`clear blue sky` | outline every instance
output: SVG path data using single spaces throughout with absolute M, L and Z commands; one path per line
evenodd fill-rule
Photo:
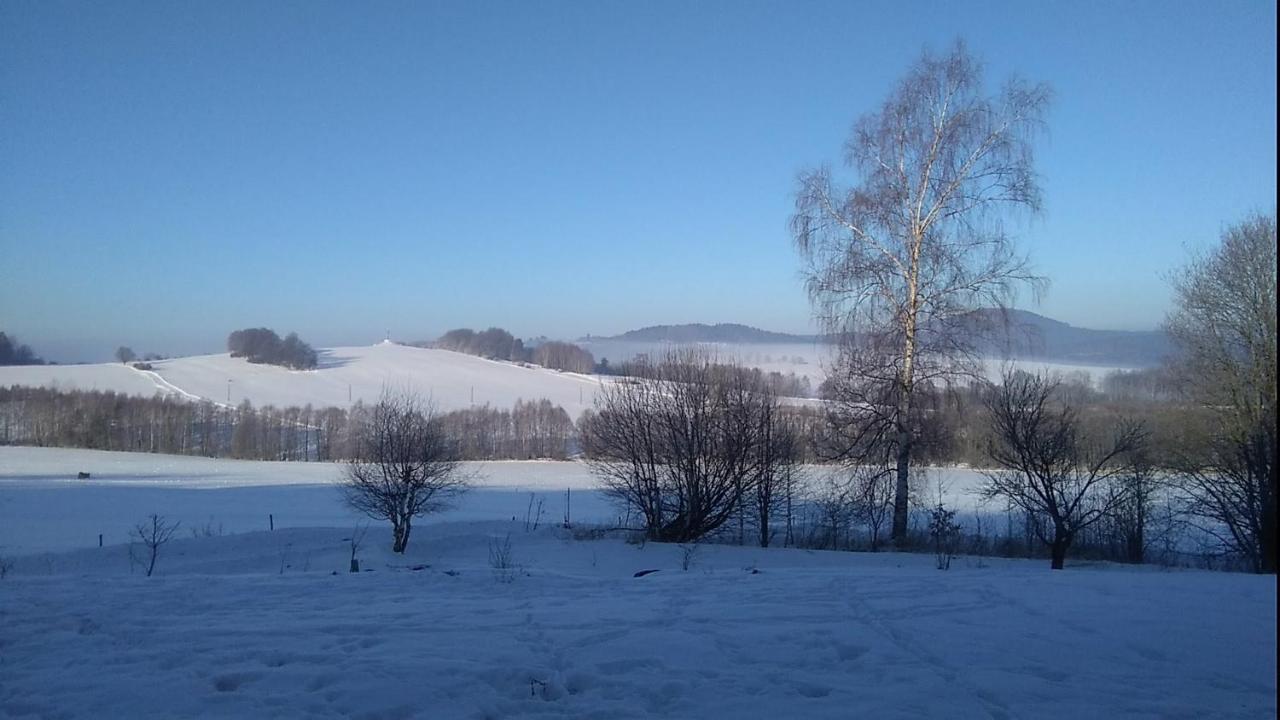
M 1054 284 L 1038 311 L 1073 324 L 1105 328 L 1152 328 L 1169 303 L 1164 274 L 1183 260 L 1185 248 L 1213 243 L 1224 223 L 1276 205 L 1276 10 L 1273 2 L 642 2 L 234 2 L 76 3 L 0 0 L 0 327 L 58 360 L 103 359 L 119 344 L 170 353 L 218 352 L 228 330 L 254 324 L 295 331 L 317 345 L 431 337 L 450 327 L 501 325 L 522 336 L 608 334 L 651 323 L 737 321 L 777 330 L 808 331 L 811 317 L 786 227 L 798 170 L 838 159 L 850 122 L 878 105 L 925 45 L 941 49 L 960 36 L 985 62 L 992 85 L 1012 72 L 1053 85 L 1055 98 L 1039 159 L 1047 211 L 1018 229 L 1022 244 Z

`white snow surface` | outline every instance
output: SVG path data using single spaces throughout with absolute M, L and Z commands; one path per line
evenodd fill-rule
M 128 542 L 128 530 L 152 512 L 181 523 L 184 535 L 207 528 L 232 533 L 290 527 L 325 526 L 350 528 L 367 521 L 344 507 L 336 483 L 341 479 L 342 465 L 331 463 L 272 462 L 57 448 L 0 447 L 0 554 L 28 554 L 96 546 L 100 534 L 105 544 Z M 542 523 L 562 521 L 568 489 L 571 518 L 602 523 L 616 518 L 616 509 L 597 491 L 594 479 L 582 463 L 542 461 L 463 462 L 475 487 L 448 510 L 424 522 L 523 518 L 543 503 Z M 81 471 L 91 473 L 88 480 L 76 479 Z
M 1276 578 L 1077 563 L 1055 573 L 1042 561 L 959 558 L 948 572 L 934 569 L 932 556 L 699 545 L 686 572 L 678 546 L 628 543 L 559 528 L 559 505 L 532 531 L 523 520 L 530 493 L 551 501 L 573 486 L 574 508 L 589 491 L 589 475 L 573 463 L 487 463 L 481 486 L 457 511 L 416 526 L 406 555 L 393 555 L 388 529 L 374 523 L 358 553 L 364 572 L 347 573 L 353 524 L 335 495 L 333 465 L 265 463 L 69 450 L 0 448 L 0 541 L 6 545 L 41 526 L 77 541 L 46 553 L 0 548 L 13 567 L 0 584 L 0 717 L 117 718 L 999 718 L 1260 718 L 1276 716 Z M 155 577 L 144 578 L 121 534 L 96 547 L 96 528 L 110 520 L 124 527 L 154 511 L 189 513 L 177 538 L 162 549 Z M 187 531 L 207 513 L 234 526 L 238 512 L 253 523 L 198 538 Z M 511 538 L 511 571 L 494 571 L 489 550 Z M 264 530 L 267 507 L 281 507 L 275 531 Z M 89 482 L 65 478 L 81 466 L 95 469 Z M 583 517 L 610 512 L 603 503 Z
M 518 400 L 548 399 L 576 418 L 591 405 L 605 378 L 556 371 L 536 366 L 491 360 L 451 351 L 410 347 L 385 342 L 370 346 L 321 349 L 318 369 L 298 371 L 272 365 L 255 364 L 224 354 L 197 356 L 150 362 L 154 370 L 145 372 L 119 363 L 18 367 L 0 367 L 0 386 L 14 385 L 56 387 L 61 389 L 104 390 L 148 396 L 158 393 L 235 405 L 247 398 L 256 406 L 349 406 L 353 401 L 376 402 L 384 386 L 413 389 L 445 411 L 487 404 L 497 408 L 510 408 Z
M 961 561 L 947 573 L 934 569 L 929 556 L 704 546 L 684 572 L 678 546 L 578 539 L 558 527 L 525 533 L 520 522 L 455 522 L 424 526 L 401 558 L 388 553 L 389 532 L 374 530 L 359 553 L 366 573 L 347 573 L 349 529 L 292 529 L 175 541 L 164 549 L 155 578 L 132 571 L 124 545 L 20 559 L 0 590 L 0 714 L 13 717 L 614 718 L 1261 718 L 1275 715 L 1275 578 L 1196 572 L 1138 571 L 1105 566 L 1052 572 L 1040 561 Z M 509 536 L 517 566 L 508 583 L 488 563 L 489 546 Z
M 126 542 L 129 528 L 151 512 L 162 514 L 188 528 L 221 527 L 224 532 L 246 532 L 269 527 L 350 526 L 361 521 L 342 505 L 336 484 L 341 478 L 342 464 L 235 460 L 186 456 L 0 445 L 0 553 L 22 554 L 89 547 L 103 534 L 103 543 Z M 475 489 L 462 497 L 451 511 L 430 518 L 429 522 L 522 518 L 541 502 L 545 521 L 562 521 L 567 500 L 571 519 L 589 522 L 617 521 L 618 509 L 604 497 L 586 463 L 547 461 L 495 461 L 463 463 L 463 470 L 471 475 Z M 984 507 L 974 491 L 982 477 L 978 471 L 962 468 L 916 468 L 913 472 L 925 500 L 932 503 L 941 480 L 947 505 L 960 511 L 960 521 L 968 521 L 974 513 L 1002 509 Z M 843 473 L 840 468 L 806 467 L 804 478 L 815 485 L 822 482 L 826 473 Z M 78 472 L 89 472 L 89 480 L 77 479 Z

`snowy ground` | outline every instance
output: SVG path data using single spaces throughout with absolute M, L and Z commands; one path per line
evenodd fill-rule
M 101 533 L 105 544 L 126 542 L 129 528 L 152 512 L 182 523 L 185 533 L 208 528 L 234 533 L 278 527 L 351 527 L 361 520 L 342 505 L 334 484 L 340 479 L 341 466 L 327 463 L 267 462 L 121 452 L 0 446 L 0 553 L 21 554 L 96 546 Z M 429 522 L 523 518 L 541 501 L 544 521 L 561 521 L 567 500 L 572 520 L 597 523 L 617 521 L 618 511 L 596 488 L 596 482 L 583 462 L 505 461 L 463 464 L 477 486 L 450 511 L 431 518 Z M 982 478 L 976 471 L 949 467 L 944 470 L 916 470 L 925 483 L 944 481 L 948 506 L 961 510 L 960 520 L 967 522 L 979 505 L 973 490 Z M 830 468 L 809 468 L 806 476 L 815 484 Z M 81 471 L 92 474 L 89 480 L 76 479 Z
M 1270 577 L 1078 563 L 1054 573 L 1041 561 L 962 558 L 947 573 L 934 569 L 931 556 L 700 546 L 685 572 L 679 547 L 589 537 L 558 528 L 564 487 L 573 488 L 575 519 L 607 519 L 613 511 L 592 489 L 584 467 L 570 463 L 489 463 L 482 487 L 456 510 L 417 527 L 406 557 L 391 555 L 388 530 L 374 524 L 359 553 L 365 572 L 348 574 L 349 540 L 356 522 L 337 502 L 334 465 L 247 462 L 72 450 L 0 448 L 0 532 L 12 569 L 0 583 L 0 717 L 719 718 L 882 718 L 1275 717 L 1276 582 Z M 184 530 L 162 552 L 155 578 L 145 578 L 124 544 L 126 526 L 155 510 L 184 521 Z M 527 532 L 523 520 L 531 492 L 547 503 L 541 528 Z M 489 550 L 510 536 L 513 559 L 510 571 L 494 571 Z M 188 530 L 208 519 L 227 534 L 195 537 Z M 280 508 L 275 532 L 264 529 L 268 509 Z M 98 527 L 112 527 L 104 548 L 95 547 Z M 68 479 L 85 467 L 95 474 L 89 482 Z
M 336 485 L 342 470 L 337 464 L 245 461 L 181 456 L 48 448 L 0 447 L 0 554 L 14 555 L 97 546 L 99 533 L 105 545 L 127 542 L 129 529 L 152 512 L 182 523 L 182 535 L 207 529 L 235 533 L 267 529 L 273 520 L 276 528 L 328 526 L 349 528 L 366 521 L 343 506 Z M 478 486 L 459 501 L 455 509 L 431 518 L 429 522 L 523 518 L 530 512 L 530 498 L 542 502 L 542 523 L 562 521 L 568 489 L 571 518 L 589 522 L 604 522 L 616 518 L 616 509 L 596 491 L 594 480 L 583 464 L 566 462 L 506 461 L 464 464 Z M 75 479 L 80 471 L 91 473 L 90 480 Z
M 1276 715 L 1275 579 L 1222 573 L 1141 571 L 1104 566 L 1051 572 L 1040 561 L 962 560 L 948 572 L 935 571 L 928 556 L 701 546 L 689 571 L 682 571 L 679 547 L 651 544 L 639 548 L 616 539 L 576 540 L 558 527 L 525 534 L 522 523 L 453 522 L 422 527 L 404 558 L 391 555 L 386 531 L 371 532 L 360 554 L 367 573 L 347 574 L 346 529 L 296 529 L 174 541 L 151 579 L 132 571 L 124 546 L 21 558 L 0 589 L 0 714 L 11 717 L 710 718 L 1081 718 L 1262 718 Z M 489 566 L 488 548 L 509 533 L 518 569 L 509 583 Z

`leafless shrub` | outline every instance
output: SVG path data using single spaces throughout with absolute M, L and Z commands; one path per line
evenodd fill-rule
M 518 572 L 518 568 L 515 563 L 509 532 L 500 543 L 492 538 L 489 542 L 488 555 L 489 564 L 496 580 L 504 584 L 513 582 Z
M 221 523 L 214 525 L 213 520 L 211 519 L 204 524 L 189 528 L 192 538 L 202 538 L 221 537 L 224 533 L 224 529 Z
M 871 552 L 877 552 L 880 547 L 884 531 L 892 516 L 895 485 L 893 469 L 887 466 L 867 465 L 858 465 L 853 468 L 850 487 L 855 519 L 862 523 L 868 529 Z
M 143 550 L 135 557 L 135 545 L 131 542 L 130 549 L 130 555 L 131 559 L 146 567 L 145 573 L 147 577 L 151 577 L 153 573 L 162 547 L 170 541 L 177 530 L 180 522 L 168 523 L 163 516 L 156 514 L 151 514 L 148 519 L 135 525 L 129 534 L 132 540 L 142 545 Z
M 936 567 L 941 570 L 949 569 L 951 562 L 957 553 L 961 536 L 961 525 L 955 521 L 955 511 L 947 508 L 940 502 L 930 510 L 928 530 L 933 546 L 936 563 Z
M 839 473 L 832 473 L 824 477 L 814 493 L 811 502 L 818 514 L 820 526 L 828 533 L 827 538 L 832 550 L 840 549 L 841 532 L 845 529 L 854 516 L 856 491 L 851 482 Z
M 367 524 L 353 529 L 351 536 L 348 538 L 350 554 L 349 572 L 357 574 L 360 570 L 360 564 L 357 556 L 361 546 L 367 533 Z
M 536 531 L 539 526 L 544 513 L 544 505 L 545 499 L 536 495 L 535 493 L 530 493 L 529 501 L 524 520 L 524 528 L 526 532 Z
M 694 565 L 699 545 L 695 543 L 683 543 L 678 545 L 681 555 L 681 567 L 683 571 L 687 571 Z
M 597 397 L 597 411 L 584 419 L 581 431 L 588 462 L 608 494 L 638 512 L 650 539 L 668 542 L 693 542 L 717 530 L 744 510 L 744 499 L 765 474 L 766 414 L 776 407 L 777 399 L 756 377 L 735 367 L 717 364 L 706 353 L 688 350 L 669 352 L 660 363 L 636 362 L 637 383 L 609 383 Z

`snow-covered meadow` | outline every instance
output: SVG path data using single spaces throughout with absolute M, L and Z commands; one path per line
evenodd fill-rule
M 255 364 L 224 354 L 186 357 L 151 362 L 152 370 L 140 370 L 118 363 L 8 367 L 0 367 L 0 386 L 16 385 L 54 387 L 66 390 L 98 390 L 148 396 L 158 393 L 235 405 L 248 398 L 255 406 L 282 406 L 347 407 L 354 401 L 375 402 L 386 385 L 418 391 L 442 412 L 487 404 L 497 408 L 509 408 L 518 400 L 546 399 L 564 408 L 574 419 L 593 404 L 595 394 L 607 378 L 560 372 L 535 366 L 487 359 L 445 350 L 425 349 L 384 342 L 370 346 L 321 349 L 318 369 L 299 371 L 272 365 Z
M 129 529 L 148 514 L 156 513 L 183 524 L 184 533 L 206 529 L 234 533 L 278 527 L 349 527 L 364 521 L 342 505 L 336 484 L 341 478 L 341 465 L 331 463 L 271 462 L 75 449 L 0 446 L 0 549 L 0 553 L 22 554 L 96 546 L 100 533 L 105 544 L 127 542 Z M 618 522 L 618 509 L 603 496 L 584 462 L 536 461 L 464 462 L 474 486 L 450 511 L 428 517 L 427 522 L 523 518 L 542 509 L 542 522 L 563 521 L 567 502 L 571 521 L 594 523 Z M 978 472 L 960 468 L 934 469 L 917 469 L 923 492 L 931 498 L 940 480 L 948 506 L 958 509 L 964 521 L 982 507 L 973 490 L 982 477 Z M 817 487 L 829 469 L 807 468 L 806 480 Z M 90 473 L 89 480 L 77 479 L 80 472 Z
M 348 574 L 352 531 L 359 521 L 338 502 L 333 465 L 252 462 L 70 450 L 0 448 L 0 550 L 13 564 L 0 589 L 0 717 L 327 717 L 414 718 L 593 717 L 894 718 L 1275 717 L 1276 585 L 1272 577 L 1078 563 L 1052 573 L 1042 561 L 964 558 L 942 573 L 929 555 L 853 553 L 699 545 L 687 570 L 679 546 L 629 544 L 616 534 L 596 538 L 584 528 L 616 512 L 595 492 L 586 469 L 575 463 L 486 463 L 480 487 L 455 510 L 419 525 L 405 557 L 389 553 L 389 532 L 374 523 L 358 553 L 365 572 Z M 185 523 L 148 579 L 130 559 L 124 531 L 148 512 L 161 512 Z M 530 495 L 544 500 L 544 516 L 537 531 L 524 522 Z M 489 553 L 510 538 L 511 567 L 495 569 Z M 578 529 L 559 527 L 567 487 Z M 268 511 L 276 515 L 276 530 L 266 531 Z
M 561 372 L 531 365 L 486 359 L 453 351 L 419 348 L 385 342 L 370 346 L 321 349 L 318 369 L 299 371 L 272 365 L 255 364 L 224 354 L 185 357 L 151 362 L 152 370 L 140 370 L 118 363 L 0 367 L 0 386 L 29 386 L 74 390 L 98 390 L 145 396 L 160 394 L 186 399 L 234 405 L 248 398 L 255 406 L 346 407 L 355 401 L 375 402 L 385 386 L 415 390 L 443 412 L 481 405 L 507 409 L 517 401 L 547 399 L 565 409 L 574 420 L 593 405 L 597 394 L 612 377 Z M 815 392 L 831 365 L 830 347 L 814 345 L 706 345 L 718 359 L 807 378 Z M 985 361 L 986 375 L 995 380 L 1006 366 L 1035 372 L 1086 377 L 1095 384 L 1116 368 L 990 359 Z M 639 352 L 654 354 L 667 345 L 606 342 L 586 347 L 617 362 Z
M 241 533 L 269 528 L 352 527 L 369 521 L 343 506 L 336 483 L 341 479 L 341 465 L 329 463 L 269 462 L 71 449 L 0 446 L 0 554 L 26 554 L 97 546 L 99 533 L 104 544 L 127 543 L 129 528 L 152 512 L 181 523 L 183 536 L 198 531 Z M 426 522 L 508 519 L 536 513 L 538 501 L 542 503 L 542 523 L 563 521 L 567 497 L 571 519 L 598 524 L 616 518 L 616 511 L 595 488 L 595 482 L 581 463 L 542 461 L 503 461 L 463 464 L 476 485 L 452 510 L 430 517 Z M 89 472 L 90 479 L 78 480 L 78 472 Z

